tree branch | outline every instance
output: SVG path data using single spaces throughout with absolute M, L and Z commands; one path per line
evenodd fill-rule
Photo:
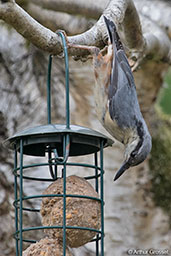
M 146 45 L 144 55 L 148 56 L 152 56 L 154 59 L 163 61 L 168 63 L 171 64 L 171 58 L 170 54 L 171 50 L 171 45 L 170 41 L 167 36 L 163 31 L 158 28 L 155 32 L 155 30 L 153 30 L 153 34 L 149 33 L 144 34 Z
M 67 35 L 78 34 L 82 33 L 90 28 L 95 22 L 94 20 L 89 20 L 83 17 L 79 16 L 74 16 L 67 13 L 54 11 L 53 10 L 49 10 L 42 8 L 42 7 L 32 3 L 28 3 L 26 9 L 29 14 L 41 24 L 50 29 L 53 31 L 55 31 L 62 28 L 67 34 Z
M 164 33 L 156 25 L 155 33 L 152 33 L 153 30 L 148 31 L 148 27 L 143 27 L 144 34 L 145 36 L 143 37 L 141 26 L 138 14 L 132 0 L 111 0 L 103 13 L 106 16 L 110 19 L 113 20 L 118 28 L 119 32 L 124 31 L 124 37 L 127 47 L 133 52 L 132 56 L 142 60 L 147 54 L 155 57 L 155 58 L 168 61 L 170 57 L 170 41 Z M 57 34 L 46 28 L 36 21 L 26 12 L 13 1 L 15 0 L 7 0 L 7 3 L 2 3 L 2 0 L 0 2 L 0 18 L 12 26 L 22 35 L 36 46 L 53 54 L 60 54 L 62 51 L 62 46 L 60 37 Z M 74 44 L 79 44 L 100 47 L 98 48 L 103 48 L 106 42 L 107 34 L 106 27 L 104 23 L 103 16 L 101 16 L 97 22 L 92 28 L 81 34 L 73 36 L 69 36 L 68 39 L 69 43 Z M 89 55 L 89 52 L 85 50 L 75 49 L 69 49 L 69 54 L 79 57 Z M 59 1 L 51 0 L 36 0 L 36 1 L 44 4 L 49 3 L 64 3 L 62 11 L 67 2 L 68 4 L 68 0 Z M 79 5 L 77 0 L 70 0 L 69 2 L 75 4 Z M 82 0 L 79 1 L 80 7 L 85 2 Z M 141 22 L 144 23 L 144 17 Z M 24 0 L 25 4 L 26 0 Z
M 29 0 L 29 2 L 31 2 L 44 8 L 55 11 L 60 12 L 65 12 L 74 15 L 82 15 L 87 17 L 88 18 L 98 19 L 102 13 L 106 6 L 107 2 L 109 2 L 109 0 L 98 0 L 94 1 L 90 0 L 65 0 Z
M 156 7 L 154 11 L 154 2 L 150 0 L 144 0 L 138 1 L 140 0 L 134 0 L 135 5 L 139 13 L 149 18 L 154 22 L 156 23 L 164 29 L 170 39 L 171 39 L 171 2 L 162 1 L 158 0 L 155 0 L 155 4 L 157 5 L 157 9 Z
M 122 0 L 124 1 L 117 0 L 113 1 L 97 0 L 93 4 L 91 0 L 86 1 L 82 0 L 79 1 L 75 0 L 28 0 L 37 5 L 47 9 L 60 12 L 60 11 L 72 14 L 78 15 L 78 13 L 87 17 L 98 19 L 102 13 L 105 8 L 104 14 L 114 20 L 116 24 L 123 23 L 123 26 L 126 38 L 127 43 L 129 48 L 141 48 L 144 44 L 142 37 L 142 33 L 138 15 L 132 0 Z M 103 26 L 103 16 L 100 20 L 100 26 Z M 109 2 L 108 7 L 105 9 L 107 2 Z M 130 37 L 130 31 L 134 34 Z M 106 35 L 106 29 L 104 29 L 105 33 Z M 89 32 L 91 33 L 91 29 Z
M 62 48 L 60 40 L 58 36 L 54 33 L 40 24 L 36 21 L 19 6 L 13 1 L 7 1 L 9 2 L 5 4 L 1 3 L 0 6 L 0 18 L 17 30 L 20 34 L 31 42 L 36 46 L 46 51 L 53 52 L 55 48 L 58 49 L 58 53 L 62 52 Z

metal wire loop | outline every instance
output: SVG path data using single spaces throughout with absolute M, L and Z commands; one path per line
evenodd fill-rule
M 69 129 L 70 129 L 70 116 L 69 99 L 69 67 L 68 52 L 67 48 L 66 39 L 64 33 L 61 31 L 57 32 L 58 33 L 62 40 L 64 53 L 65 63 L 65 81 L 66 99 L 66 128 Z M 52 55 L 50 55 L 49 58 L 48 68 L 47 83 L 47 110 L 48 120 L 48 124 L 51 124 L 51 79 L 52 61 Z
M 53 150 L 49 149 L 48 156 L 49 168 L 50 174 L 53 179 L 57 179 L 57 164 L 65 164 L 67 160 L 69 155 L 70 145 L 69 139 L 69 135 L 67 135 L 66 138 L 67 143 L 64 143 L 65 147 L 63 150 L 63 158 L 59 157 L 58 155 L 57 148 Z M 66 100 L 66 128 L 70 130 L 70 117 L 69 98 L 69 68 L 68 53 L 67 49 L 66 40 L 64 33 L 60 31 L 56 33 L 61 37 L 63 45 L 65 62 L 65 80 Z M 48 124 L 51 124 L 51 79 L 52 59 L 52 55 L 50 55 L 49 58 L 48 68 L 47 83 L 47 108 Z M 53 159 L 52 156 L 52 152 L 53 152 L 55 157 Z M 54 171 L 52 163 L 54 164 L 55 163 L 54 167 Z
M 66 163 L 68 159 L 70 150 L 70 139 L 69 134 L 66 134 L 63 138 L 63 157 L 59 157 L 58 153 L 57 148 L 53 149 L 54 150 L 49 149 L 48 156 L 48 160 L 50 173 L 52 178 L 55 180 L 58 178 L 57 175 L 57 166 L 58 164 L 62 165 Z M 52 159 L 52 152 L 54 153 L 54 157 Z

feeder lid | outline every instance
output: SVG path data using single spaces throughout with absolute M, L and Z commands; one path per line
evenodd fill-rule
M 70 152 L 69 156 L 75 156 L 89 154 L 97 152 L 100 150 L 100 143 L 102 139 L 104 142 L 104 147 L 112 146 L 113 141 L 109 138 L 103 134 L 89 128 L 84 127 L 76 125 L 70 125 L 70 129 L 66 128 L 66 125 L 54 124 L 47 124 L 49 125 L 38 126 L 27 129 L 17 133 L 13 136 L 7 139 L 4 143 L 5 146 L 9 148 L 14 150 L 15 146 L 19 152 L 20 150 L 20 139 L 24 140 L 23 141 L 23 153 L 28 155 L 39 156 L 45 156 L 45 151 L 46 153 L 50 147 L 52 149 L 57 148 L 59 156 L 62 156 L 63 152 L 63 134 L 69 134 L 71 143 Z

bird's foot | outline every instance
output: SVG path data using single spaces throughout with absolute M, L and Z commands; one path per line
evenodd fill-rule
M 106 55 L 108 51 L 108 45 L 107 45 L 99 52 L 103 55 Z
M 100 49 L 98 47 L 94 46 L 85 45 L 77 44 L 69 42 L 68 36 L 67 35 L 65 31 L 61 30 L 57 30 L 56 33 L 61 32 L 62 32 L 65 37 L 66 43 L 68 48 L 73 48 L 85 50 L 89 51 L 91 55 L 97 54 L 96 55 L 100 52 Z M 88 55 L 90 56 L 86 57 L 86 60 L 92 58 L 92 56 Z M 77 59 L 77 58 L 75 55 L 74 59 L 75 58 L 76 61 Z M 101 50 L 103 51 L 105 50 L 106 51 L 105 47 L 104 49 Z M 79 57 L 78 59 L 80 59 L 80 55 Z
M 137 70 L 140 66 L 144 58 L 144 56 L 142 52 L 138 52 L 134 51 L 131 53 L 131 55 L 129 59 L 129 63 L 131 67 L 131 70 L 132 72 L 137 71 Z

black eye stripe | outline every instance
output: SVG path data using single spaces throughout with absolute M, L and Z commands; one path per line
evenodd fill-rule
M 144 136 L 142 126 L 143 126 L 141 121 L 137 121 L 137 132 L 139 136 L 139 141 L 135 149 L 131 152 L 130 157 L 135 157 L 135 155 L 137 155 L 139 150 L 141 147 L 143 143 L 143 134 Z
M 134 157 L 137 153 L 137 151 L 132 151 L 130 155 L 132 157 Z

